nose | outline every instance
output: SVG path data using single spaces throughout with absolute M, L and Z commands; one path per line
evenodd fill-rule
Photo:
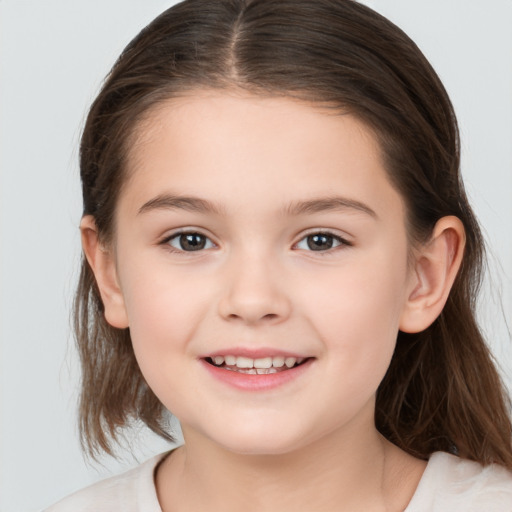
M 237 262 L 231 261 L 229 270 L 222 283 L 223 291 L 219 303 L 219 315 L 226 320 L 243 322 L 248 325 L 267 324 L 274 324 L 281 323 L 289 317 L 291 312 L 291 302 L 287 293 L 282 273 L 271 262 L 269 258 L 253 256 L 241 256 Z

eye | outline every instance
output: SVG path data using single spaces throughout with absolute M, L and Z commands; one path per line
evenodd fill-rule
M 350 246 L 351 243 L 338 236 L 328 232 L 316 232 L 308 235 L 301 239 L 296 246 L 299 249 L 311 251 L 324 252 L 343 245 Z
M 169 237 L 162 241 L 162 244 L 168 245 L 177 251 L 190 252 L 213 248 L 214 246 L 213 242 L 209 238 L 202 234 L 197 232 L 180 232 Z

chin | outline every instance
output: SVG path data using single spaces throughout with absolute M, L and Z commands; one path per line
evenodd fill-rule
M 304 442 L 305 436 L 298 433 L 290 432 L 283 432 L 283 429 L 261 429 L 237 430 L 235 433 L 231 428 L 228 432 L 224 431 L 222 436 L 211 436 L 210 439 L 227 451 L 241 455 L 266 456 L 274 456 L 287 454 L 303 447 L 306 443 Z
M 227 450 L 238 455 L 255 456 L 278 456 L 288 454 L 298 448 L 291 445 L 278 445 L 271 442 L 261 443 L 257 444 L 253 442 L 252 444 L 248 443 L 240 443 L 235 445 L 232 443 L 223 447 Z

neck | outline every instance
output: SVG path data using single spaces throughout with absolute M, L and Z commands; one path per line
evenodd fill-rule
M 329 511 L 377 511 L 404 510 L 412 496 L 426 464 L 406 454 L 387 441 L 373 427 L 363 430 L 355 428 L 352 435 L 335 433 L 325 436 L 320 440 L 285 454 L 273 455 L 248 455 L 233 453 L 195 433 L 184 431 L 186 444 L 174 452 L 161 465 L 156 476 L 157 491 L 164 512 L 207 510 L 229 512 L 240 511 L 242 504 L 244 512 L 291 511 L 295 512 L 316 510 Z

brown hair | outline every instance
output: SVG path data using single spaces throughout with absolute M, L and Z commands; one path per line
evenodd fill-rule
M 201 88 L 238 88 L 259 95 L 290 96 L 327 105 L 352 114 L 371 127 L 379 140 L 387 173 L 407 204 L 410 239 L 416 243 L 427 240 L 437 219 L 452 214 L 463 220 L 467 238 L 464 261 L 443 312 L 429 328 L 419 334 L 400 333 L 389 369 L 377 392 L 375 419 L 378 430 L 395 444 L 417 457 L 426 458 L 435 450 L 447 451 L 486 464 L 493 462 L 512 468 L 512 429 L 505 392 L 475 320 L 475 302 L 484 261 L 484 243 L 477 223 L 467 201 L 459 171 L 459 137 L 454 111 L 442 83 L 419 49 L 400 29 L 374 11 L 351 0 L 187 0 L 162 13 L 131 42 L 118 59 L 90 110 L 81 142 L 80 161 L 85 214 L 95 218 L 100 237 L 107 242 L 112 237 L 114 212 L 123 181 L 126 160 L 137 127 L 151 108 L 170 98 Z M 92 455 L 102 450 L 111 453 L 111 441 L 118 439 L 119 429 L 139 418 L 158 434 L 170 440 L 164 408 L 145 382 L 134 357 L 129 331 L 113 328 L 105 321 L 101 299 L 90 267 L 84 259 L 75 304 L 75 326 L 83 373 L 79 421 L 84 445 Z

